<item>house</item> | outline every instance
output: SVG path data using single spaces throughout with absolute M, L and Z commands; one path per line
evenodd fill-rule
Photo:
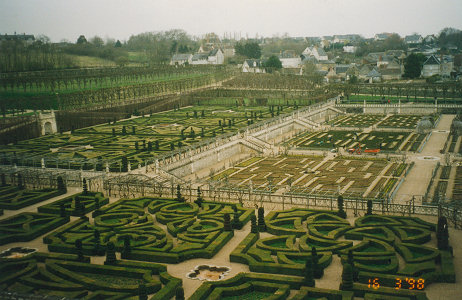
M 223 50 L 223 54 L 225 58 L 231 57 L 235 56 L 235 48 L 233 47 L 225 47 Z
M 373 68 L 366 76 L 366 79 L 370 82 L 368 83 L 381 82 L 382 78 L 382 76 L 380 72 L 378 72 L 377 68 Z
M 436 42 L 437 38 L 436 39 L 435 35 L 431 34 L 433 35 L 427 35 L 423 40 L 423 42 L 427 44 L 431 44 L 435 42 Z
M 191 64 L 195 65 L 204 64 L 223 64 L 224 62 L 224 55 L 220 48 L 215 48 L 217 49 L 213 49 L 209 52 L 203 52 L 201 53 L 199 52 L 193 55 L 192 56 L 191 60 Z
M 34 35 L 26 35 L 25 33 L 21 34 L 18 34 L 14 33 L 13 35 L 3 34 L 5 35 L 0 35 L 0 44 L 4 42 L 11 41 L 20 41 L 24 42 L 28 45 L 32 44 L 35 40 L 35 39 Z
M 383 69 L 379 70 L 380 73 L 382 77 L 382 80 L 400 80 L 402 75 L 401 69 L 397 68 L 385 68 L 387 69 Z
M 347 43 L 359 41 L 363 38 L 360 35 L 356 34 L 346 34 L 344 35 L 335 35 L 333 39 L 333 42 L 336 43 Z
M 357 47 L 356 46 L 352 46 L 348 45 L 347 46 L 343 46 L 343 52 L 348 53 L 355 53 L 357 51 Z
M 352 64 L 346 72 L 346 80 L 348 80 L 353 76 L 359 77 L 359 71 L 358 67 L 354 64 Z
M 191 64 L 195 65 L 204 64 L 208 64 L 208 53 L 197 53 L 193 55 L 191 60 Z
M 341 78 L 346 78 L 346 74 L 351 65 L 347 64 L 337 64 L 335 67 L 335 74 Z
M 450 77 L 454 67 L 453 57 L 446 55 L 439 58 L 432 54 L 424 63 L 422 68 L 421 75 L 422 77 L 427 78 L 435 75 L 439 75 L 443 77 Z
M 439 60 L 435 55 L 431 55 L 424 63 L 422 68 L 421 75 L 422 77 L 426 78 L 430 77 L 434 75 L 439 75 L 440 73 L 440 64 L 441 64 Z
M 376 41 L 382 41 L 386 39 L 392 35 L 391 33 L 378 33 L 380 34 L 375 34 L 374 39 Z
M 173 55 L 171 60 L 170 65 L 184 65 L 191 64 L 193 55 L 188 53 L 184 54 L 175 54 Z
M 319 70 L 325 71 L 329 71 L 330 68 L 334 68 L 335 66 L 335 62 L 331 60 L 321 60 L 323 61 L 318 61 L 316 64 L 316 68 Z
M 216 48 L 216 49 L 211 50 L 208 55 L 207 62 L 208 60 L 208 64 L 223 64 L 224 62 L 224 55 L 221 49 L 220 48 Z
M 328 59 L 327 53 L 326 53 L 322 47 L 315 46 L 313 47 L 307 47 L 302 53 L 305 57 L 307 56 L 311 56 L 315 57 L 318 61 L 327 61 Z
M 365 64 L 359 70 L 359 72 L 358 77 L 363 80 L 365 80 L 366 79 L 368 74 L 370 73 L 373 68 L 372 66 Z
M 259 59 L 248 59 L 246 60 L 245 60 L 242 66 L 242 72 L 247 73 L 266 73 L 264 66 L 264 61 Z
M 422 43 L 423 39 L 421 35 L 417 34 L 412 34 L 414 35 L 409 35 L 405 36 L 404 41 L 406 44 L 410 45 L 414 45 Z
M 283 68 L 300 68 L 302 64 L 302 60 L 301 56 L 298 56 L 294 50 L 286 50 L 280 54 L 279 57 L 280 60 Z

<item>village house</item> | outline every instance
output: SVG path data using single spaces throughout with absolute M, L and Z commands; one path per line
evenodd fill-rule
M 298 56 L 294 50 L 286 50 L 280 54 L 279 57 L 280 60 L 283 68 L 300 68 L 302 64 L 302 59 L 299 55 Z
M 223 64 L 224 62 L 224 55 L 220 48 L 216 48 L 218 49 L 212 49 L 211 51 L 207 52 L 199 52 L 193 55 L 192 56 L 190 64 L 196 65 L 205 64 Z
M 375 34 L 374 39 L 376 41 L 382 41 L 386 39 L 392 35 L 392 33 L 378 33 L 380 34 Z
M 259 59 L 248 59 L 246 60 L 245 60 L 242 66 L 242 72 L 247 73 L 266 73 L 264 66 L 264 61 Z
M 20 41 L 25 42 L 26 45 L 30 45 L 31 44 L 35 41 L 35 39 L 34 35 L 26 35 L 25 33 L 21 34 L 16 34 L 16 31 L 13 35 L 9 35 L 5 33 L 6 34 L 2 35 L 0 33 L 0 44 L 4 43 L 2 42 L 13 41 Z
M 439 58 L 432 54 L 424 63 L 422 68 L 421 75 L 422 77 L 427 78 L 435 75 L 439 75 L 443 77 L 450 77 L 453 69 L 453 61 L 452 57 L 448 56 L 443 56 Z
M 317 59 L 315 60 L 322 61 L 327 61 L 328 59 L 327 53 L 326 53 L 322 47 L 315 46 L 313 47 L 307 47 L 302 53 L 303 56 L 308 57 L 308 56 L 312 56 Z
M 184 53 L 186 54 L 174 54 L 170 62 L 170 65 L 186 65 L 191 64 L 193 55 L 189 53 Z
M 409 35 L 405 36 L 404 41 L 406 44 L 410 45 L 414 45 L 421 44 L 423 40 L 422 36 L 418 34 L 412 34 L 414 35 Z

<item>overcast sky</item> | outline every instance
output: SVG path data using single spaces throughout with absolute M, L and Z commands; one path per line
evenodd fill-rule
M 82 34 L 89 38 L 95 35 L 123 40 L 128 39 L 132 35 L 144 32 L 165 30 L 177 28 L 183 29 L 192 35 L 200 35 L 210 32 L 214 32 L 221 36 L 226 32 L 240 32 L 242 36 L 254 37 L 256 33 L 261 36 L 272 36 L 287 33 L 291 36 L 316 36 L 355 33 L 368 37 L 381 32 L 395 32 L 404 35 L 416 32 L 425 35 L 438 32 L 445 27 L 454 27 L 462 30 L 462 0 L 270 0 L 91 0 L 0 0 L 0 34 L 13 33 L 45 34 L 55 42 L 65 39 L 75 42 L 78 36 Z

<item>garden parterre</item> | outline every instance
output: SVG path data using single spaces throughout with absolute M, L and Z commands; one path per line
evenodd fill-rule
M 271 107 L 259 106 L 193 106 L 112 123 L 110 119 L 106 124 L 75 130 L 71 133 L 56 134 L 19 142 L 15 145 L 4 146 L 0 151 L 0 159 L 3 164 L 31 165 L 40 166 L 42 157 L 44 158 L 46 167 L 95 169 L 100 170 L 104 169 L 107 162 L 111 171 L 119 171 L 123 169 L 121 160 L 125 155 L 134 169 L 155 155 L 188 146 L 205 139 L 228 133 L 232 133 L 258 121 L 292 111 L 294 107 L 284 106 Z
M 392 188 L 402 174 L 394 171 L 399 166 L 384 159 L 364 158 L 360 159 L 350 158 L 331 158 L 320 156 L 279 156 L 277 157 L 254 157 L 210 177 L 211 180 L 220 181 L 232 186 L 247 186 L 252 185 L 254 189 L 272 189 L 273 191 L 290 186 L 292 191 L 301 191 L 313 193 L 329 193 L 334 194 L 340 192 L 359 197 L 375 197 L 385 183 L 390 182 Z
M 403 150 L 416 151 L 413 146 L 413 142 L 421 143 L 426 135 L 422 134 L 418 134 L 410 132 L 380 131 L 372 131 L 367 133 L 363 132 L 331 130 L 326 132 L 306 132 L 288 141 L 287 145 L 298 148 L 306 149 L 321 150 L 336 148 L 340 147 L 345 149 L 361 147 L 363 149 L 381 149 L 381 151 L 394 152 L 398 150 Z

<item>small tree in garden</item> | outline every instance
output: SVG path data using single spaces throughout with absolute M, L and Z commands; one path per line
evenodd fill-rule
M 78 261 L 84 261 L 84 258 L 82 246 L 82 241 L 79 239 L 78 238 L 75 242 L 75 245 L 78 258 L 77 257 Z
M 145 284 L 143 283 L 139 285 L 138 290 L 138 299 L 141 300 L 147 300 L 148 298 L 147 289 Z
M 338 216 L 342 218 L 346 218 L 347 216 L 346 212 L 344 210 L 344 203 L 343 196 L 339 195 L 337 199 L 338 211 Z
M 252 214 L 250 219 L 251 221 L 251 233 L 259 234 L 257 233 L 259 233 L 257 223 L 257 219 L 255 215 L 253 214 Z
M 180 185 L 177 185 L 176 200 L 183 202 L 185 202 L 186 201 L 184 197 L 183 197 L 181 193 L 181 189 Z
M 81 201 L 79 196 L 75 196 L 74 205 L 74 214 L 78 216 L 83 216 L 85 213 L 85 209 L 84 205 Z
M 203 200 L 203 198 L 201 196 L 201 191 L 199 186 L 197 189 L 197 199 L 193 202 L 195 203 L 200 207 L 201 207 Z
M 182 287 L 178 287 L 180 288 L 177 288 L 175 298 L 175 300 L 185 300 L 184 293 L 184 289 Z
M 234 229 L 242 229 L 243 225 L 241 221 L 239 219 L 239 214 L 238 210 L 236 206 L 233 206 L 234 213 L 233 214 L 233 224 L 232 224 Z
M 139 145 L 138 141 L 135 141 L 135 150 L 138 151 L 139 151 Z
M 115 247 L 113 243 L 112 242 L 108 242 L 107 244 L 106 257 L 106 262 L 105 260 L 104 264 L 115 264 L 116 260 L 117 262 L 115 251 Z
M 152 143 L 150 140 L 147 145 L 147 151 L 151 152 L 153 149 Z
M 311 256 L 313 264 L 313 268 L 314 278 L 316 278 L 318 279 L 322 277 L 324 272 L 323 268 L 319 265 L 319 256 L 315 247 L 312 247 L 311 252 Z
M 366 215 L 372 215 L 372 200 L 367 200 L 367 210 Z
M 231 224 L 230 214 L 226 213 L 224 215 L 224 231 L 233 231 Z
M 264 216 L 264 209 L 263 207 L 259 207 L 258 210 L 258 224 L 259 232 L 263 232 L 266 231 L 266 226 Z
M 112 128 L 112 135 L 115 136 L 116 135 L 115 130 L 115 128 Z
M 127 235 L 125 236 L 124 237 L 124 244 L 123 249 L 121 255 L 122 258 L 128 258 L 131 251 L 130 238 L 131 237 Z
M 57 179 L 57 189 L 62 192 L 65 193 L 67 192 L 67 188 L 64 182 L 62 177 L 60 176 L 58 176 Z
M 87 195 L 88 193 L 88 191 L 87 182 L 85 178 L 83 178 L 82 185 L 83 185 L 83 189 L 82 193 L 83 195 Z
M 353 271 L 351 265 L 347 263 L 346 262 L 343 266 L 342 277 L 342 281 L 340 285 L 340 289 L 343 290 L 352 290 L 353 288 Z
M 136 127 L 134 126 L 132 126 L 132 134 L 134 135 L 136 132 Z
M 60 203 L 60 217 L 66 217 L 66 212 L 65 208 L 64 203 Z
M 438 219 L 436 235 L 437 237 L 437 245 L 439 250 L 448 250 L 449 246 L 449 239 L 448 226 L 446 217 L 442 216 Z
M 126 156 L 123 156 L 121 160 L 122 165 L 121 167 L 121 171 L 123 172 L 127 172 L 128 170 L 128 160 Z
M 159 150 L 159 141 L 157 140 L 155 141 L 154 150 Z
M 175 147 L 173 142 L 171 142 L 170 145 L 170 149 L 173 150 L 174 150 Z
M 313 270 L 313 263 L 311 258 L 308 258 L 305 263 L 304 280 L 304 285 L 311 287 L 314 287 L 315 285 L 314 275 Z
M 354 251 L 350 250 L 348 252 L 347 259 L 347 263 L 351 265 L 353 273 L 353 278 L 356 282 L 358 279 L 359 273 L 356 267 L 355 268 L 353 252 Z
M 126 135 L 126 128 L 124 125 L 122 128 L 122 135 Z
M 0 176 L 1 181 L 1 185 L 4 186 L 6 186 L 6 178 L 4 173 L 3 172 Z
M 23 180 L 21 174 L 18 174 L 17 177 L 18 184 L 17 182 L 18 189 L 24 189 Z

